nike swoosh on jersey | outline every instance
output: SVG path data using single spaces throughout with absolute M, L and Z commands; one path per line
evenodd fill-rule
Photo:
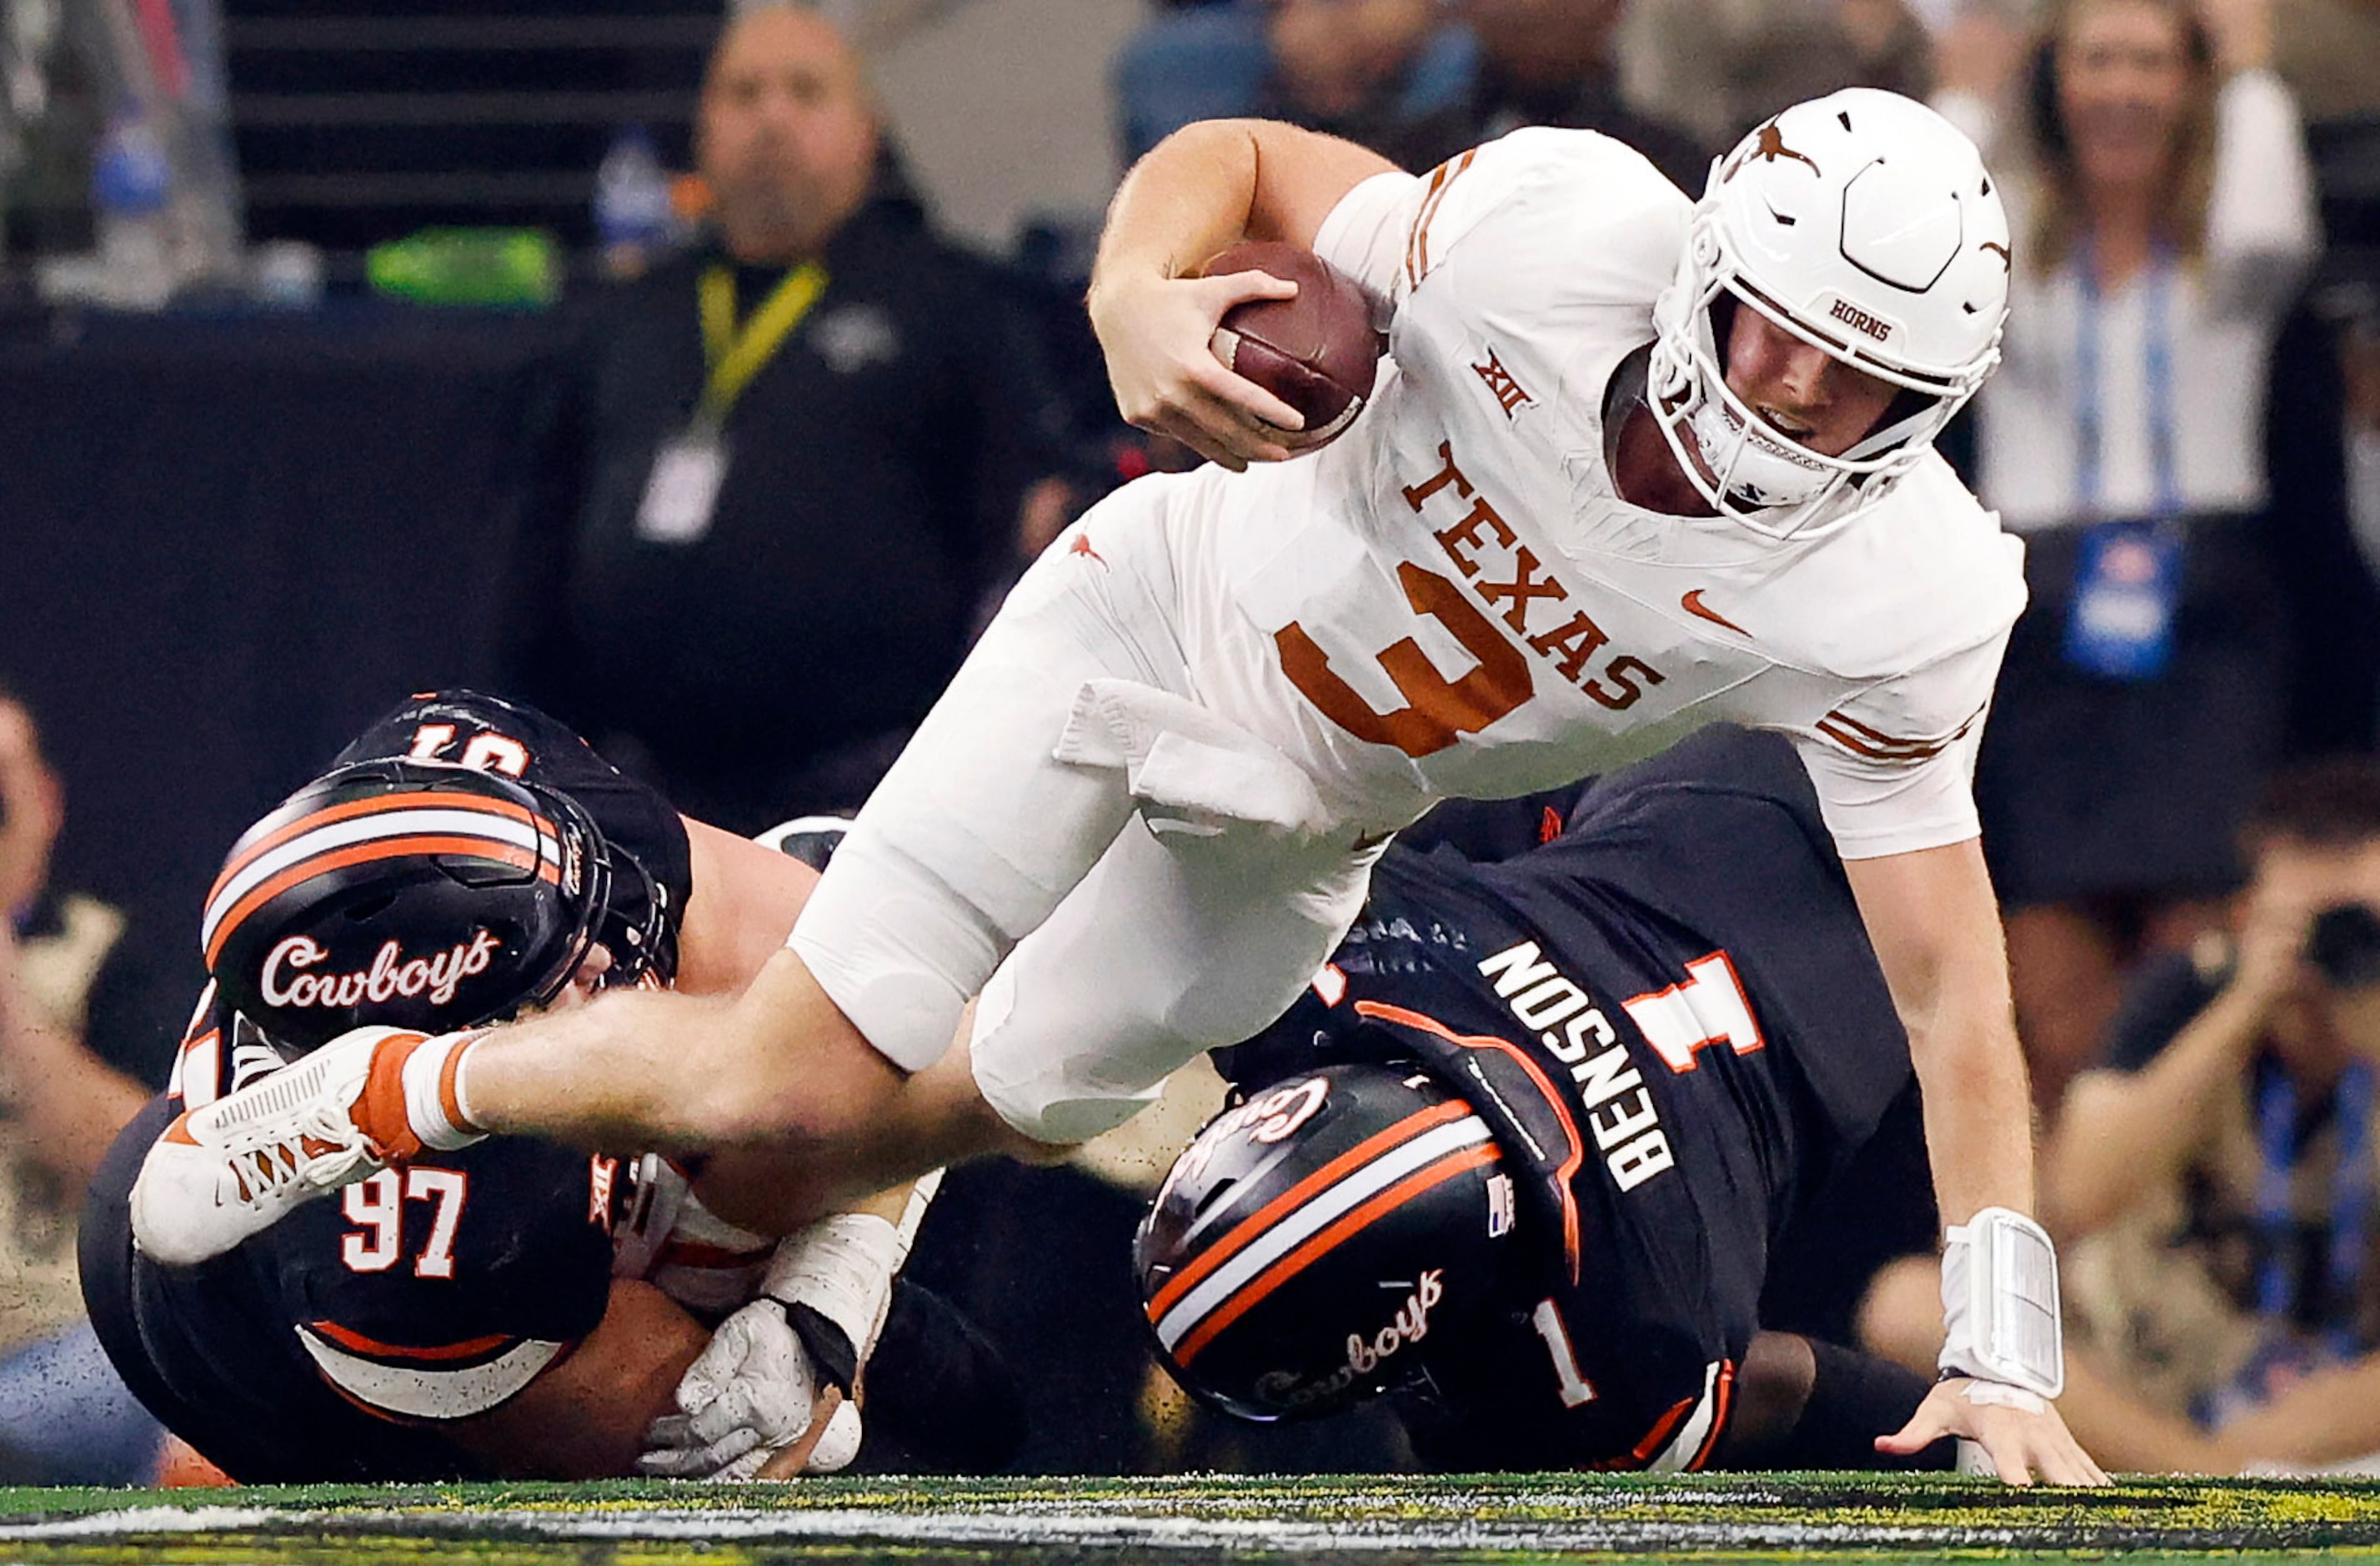
M 1694 616 L 1722 627 L 1748 638 L 1750 633 L 1704 603 L 1704 589 L 1696 589 L 1685 593 L 1680 600 L 1682 607 Z

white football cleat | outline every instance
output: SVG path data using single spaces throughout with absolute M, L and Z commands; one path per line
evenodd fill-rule
M 419 1040 L 421 1035 L 393 1028 L 366 1028 L 349 1033 L 241 1090 L 178 1117 L 151 1147 L 129 1197 L 134 1241 L 142 1253 L 164 1266 L 192 1266 L 214 1258 L 270 1227 L 294 1207 L 383 1168 L 382 1154 L 352 1119 L 381 1044 L 394 1038 Z

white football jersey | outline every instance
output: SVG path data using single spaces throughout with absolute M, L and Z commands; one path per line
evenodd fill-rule
M 1354 819 L 1398 820 L 1438 797 L 1497 798 L 1554 786 L 1663 748 L 1687 730 L 1718 719 L 1787 732 L 1800 748 L 1843 855 L 1872 858 L 1973 837 L 1972 761 L 2008 631 L 2024 602 L 2020 547 L 1934 455 L 1849 525 L 1803 539 L 1771 539 L 1728 520 L 1658 514 L 1618 498 L 1605 455 L 1604 395 L 1617 366 L 1653 337 L 1652 309 L 1686 244 L 1691 203 L 1634 151 L 1594 132 L 1527 128 L 1461 156 L 1425 178 L 1385 173 L 1353 190 L 1324 224 L 1316 249 L 1377 296 L 1391 347 L 1371 405 L 1340 440 L 1314 457 L 1232 474 L 1211 469 L 1184 478 L 1164 508 L 1184 583 L 1221 582 L 1221 594 L 1184 593 L 1181 630 L 1203 701 L 1277 745 L 1316 777 L 1331 805 Z

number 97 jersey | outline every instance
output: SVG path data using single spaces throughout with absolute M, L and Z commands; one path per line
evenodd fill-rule
M 613 1223 L 626 1185 L 615 1162 L 530 1139 L 500 1138 L 378 1174 L 304 1208 L 225 1255 L 193 1268 L 162 1268 L 133 1249 L 128 1196 L 148 1149 L 180 1107 L 162 1095 L 119 1136 L 95 1181 L 79 1240 L 84 1297 L 102 1344 L 129 1389 L 171 1429 L 241 1482 L 394 1481 L 481 1476 L 486 1470 L 440 1433 L 444 1425 L 499 1408 L 562 1359 L 603 1319 L 613 1271 Z

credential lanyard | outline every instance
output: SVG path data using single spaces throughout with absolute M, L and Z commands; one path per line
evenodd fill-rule
M 2350 1359 L 2360 1351 L 2353 1332 L 2358 1291 L 2366 1254 L 2374 1181 L 2370 1168 L 2370 1122 L 2374 1102 L 2373 1070 L 2359 1061 L 2343 1071 L 2334 1094 L 2334 1117 L 2338 1125 L 2339 1147 L 2330 1202 L 2331 1228 L 2327 1270 L 2333 1302 L 2349 1315 L 2325 1333 L 2334 1353 Z M 2264 1247 L 2257 1285 L 2258 1310 L 2269 1320 L 2287 1321 L 2295 1303 L 2294 1219 L 2290 1200 L 2292 1178 L 2299 1156 L 2297 1092 L 2285 1072 L 2275 1070 L 2258 1097 L 2261 1167 L 2255 1210 Z
M 2177 268 L 2172 247 L 2161 239 L 2155 242 L 2146 276 L 2145 372 L 2155 495 L 2151 521 L 2167 524 L 2183 510 L 2178 475 L 2171 321 L 2173 282 Z M 2095 519 L 2107 515 L 2104 490 L 2105 426 L 2099 332 L 2104 301 L 2099 288 L 2095 248 L 2086 239 L 2077 252 L 2082 308 L 2077 336 L 2077 420 L 2076 498 L 2081 515 Z
M 739 329 L 736 321 L 736 288 L 732 270 L 722 264 L 707 267 L 698 279 L 698 303 L 708 372 L 698 416 L 714 430 L 722 425 L 736 399 L 815 305 L 829 281 L 822 267 L 810 262 L 787 274 Z

